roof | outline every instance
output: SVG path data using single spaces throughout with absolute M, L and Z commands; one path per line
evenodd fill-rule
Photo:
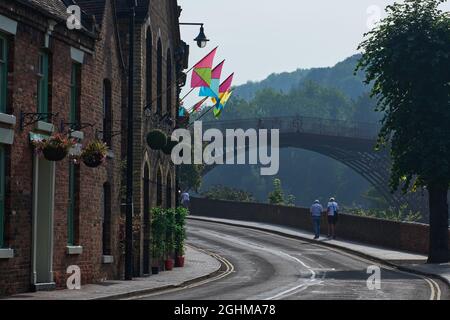
M 55 19 L 64 21 L 68 18 L 67 7 L 75 4 L 75 0 L 15 0 L 25 5 L 35 9 L 41 13 L 47 16 Z M 84 12 L 81 6 L 82 12 L 82 21 L 83 31 L 91 35 L 92 37 L 93 31 L 93 27 L 92 20 L 89 15 Z
M 91 16 L 95 16 L 96 23 L 100 24 L 101 26 L 103 18 L 105 9 L 106 0 L 74 0 L 74 3 L 80 6 L 82 11 L 84 11 L 87 15 Z
M 44 11 L 51 15 L 65 20 L 66 19 L 68 15 L 66 12 L 67 8 L 63 1 L 61 0 L 24 0 L 20 2 L 27 4 L 27 3 L 34 7 L 38 7 L 42 11 Z

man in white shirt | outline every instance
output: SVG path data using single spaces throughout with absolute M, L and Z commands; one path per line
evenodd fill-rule
M 311 206 L 310 211 L 312 218 L 314 232 L 315 234 L 314 239 L 318 239 L 320 236 L 320 229 L 321 215 L 323 211 L 324 211 L 322 206 L 319 201 L 320 200 L 315 200 L 313 205 Z
M 338 213 L 339 209 L 338 204 L 335 200 L 335 198 L 331 197 L 327 205 L 328 226 L 328 238 L 332 238 L 334 239 L 336 238 L 335 233 L 335 228 L 338 218 Z

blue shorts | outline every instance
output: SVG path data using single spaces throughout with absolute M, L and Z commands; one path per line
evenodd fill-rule
M 336 215 L 330 215 L 326 216 L 328 217 L 328 224 L 335 225 L 337 223 L 337 219 L 338 220 Z

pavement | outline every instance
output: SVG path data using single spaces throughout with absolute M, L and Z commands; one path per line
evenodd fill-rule
M 83 285 L 80 290 L 70 290 L 66 289 L 62 290 L 33 292 L 14 295 L 6 298 L 8 300 L 92 300 L 115 299 L 123 299 L 127 298 L 185 286 L 211 277 L 220 272 L 221 264 L 218 260 L 202 251 L 187 246 L 185 252 L 185 266 L 182 268 L 175 268 L 171 271 L 160 272 L 159 274 L 141 278 L 135 278 L 130 281 L 108 280 L 100 283 Z
M 450 287 L 450 263 L 442 264 L 426 264 L 427 256 L 408 252 L 399 251 L 381 247 L 341 239 L 333 240 L 322 238 L 318 240 L 312 240 L 314 234 L 311 232 L 283 226 L 264 223 L 225 219 L 213 218 L 201 216 L 191 216 L 187 217 L 192 220 L 212 222 L 235 226 L 241 226 L 263 231 L 267 231 L 273 233 L 307 241 L 342 250 L 368 259 L 375 260 L 398 269 L 404 271 L 437 278 L 443 281 Z

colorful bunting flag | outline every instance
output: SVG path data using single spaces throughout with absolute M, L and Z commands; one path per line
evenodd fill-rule
M 233 72 L 227 79 L 223 81 L 219 88 L 219 93 L 218 97 L 214 97 L 213 96 L 212 101 L 214 104 L 218 104 L 222 98 L 226 92 L 230 91 L 231 86 L 234 74 Z M 219 101 L 217 101 L 218 99 Z
M 207 97 L 203 99 L 193 106 L 192 111 L 193 113 L 196 112 L 200 111 L 203 105 L 209 97 Z
M 211 85 L 212 73 L 212 68 L 213 62 L 217 49 L 217 47 L 208 54 L 195 65 L 192 72 L 191 84 L 191 88 L 204 87 L 208 87 Z
M 201 87 L 199 92 L 199 96 L 204 97 L 211 97 L 218 98 L 219 96 L 219 91 L 220 79 L 223 67 L 225 60 L 222 61 L 222 62 L 215 67 L 212 71 L 211 82 L 209 87 Z
M 234 73 L 232 73 L 227 79 L 223 81 L 219 88 L 219 93 L 224 93 L 230 90 L 232 84 Z
M 180 117 L 184 117 L 187 112 L 185 108 L 181 106 L 179 109 L 178 116 Z
M 231 96 L 232 92 L 232 90 L 228 90 L 228 91 L 223 93 L 221 98 L 216 105 L 213 110 L 213 115 L 214 113 L 215 118 L 218 118 L 221 114 L 222 111 L 225 107 L 228 101 Z

